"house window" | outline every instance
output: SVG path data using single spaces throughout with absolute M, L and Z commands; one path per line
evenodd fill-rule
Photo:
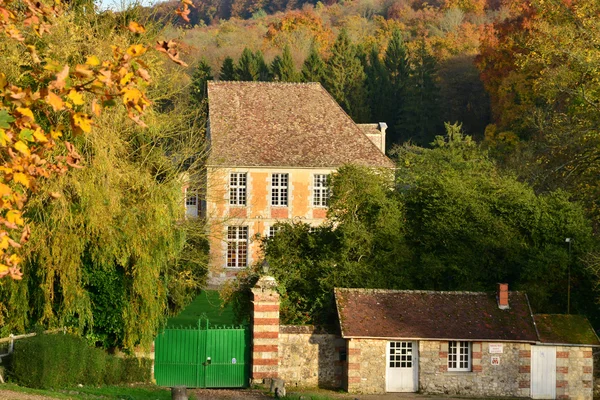
M 269 228 L 269 232 L 268 236 L 269 238 L 273 238 L 275 235 L 277 233 L 281 231 L 283 227 L 281 226 L 272 226 L 270 227 Z
M 196 192 L 186 188 L 185 194 L 186 217 L 198 217 L 198 196 Z
M 448 371 L 471 371 L 471 349 L 470 342 L 466 341 L 450 341 L 448 351 Z
M 313 207 L 327 207 L 330 195 L 330 191 L 328 185 L 328 174 L 315 174 L 313 181 Z
M 229 226 L 227 229 L 227 267 L 234 268 L 242 268 L 247 266 L 248 238 L 248 226 Z
M 246 206 L 246 193 L 247 173 L 230 173 L 229 190 L 229 204 L 237 206 Z
M 289 175 L 285 173 L 276 173 L 272 174 L 271 195 L 271 206 L 288 206 L 288 191 Z

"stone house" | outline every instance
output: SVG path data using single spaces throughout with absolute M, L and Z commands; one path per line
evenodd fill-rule
M 186 197 L 187 215 L 191 216 L 202 215 L 208 219 L 210 247 L 209 284 L 219 285 L 260 258 L 260 246 L 257 237 L 275 235 L 277 221 L 297 220 L 315 226 L 322 224 L 326 216 L 329 195 L 328 176 L 342 165 L 351 163 L 378 168 L 393 168 L 393 163 L 385 155 L 385 124 L 356 125 L 319 83 L 216 82 L 208 82 L 209 118 L 207 132 L 210 144 L 207 168 L 205 199 L 200 199 L 192 192 Z
M 584 317 L 572 315 L 533 315 L 526 294 L 522 292 L 509 292 L 507 284 L 500 284 L 498 293 L 373 290 L 361 289 L 335 289 L 335 296 L 339 317 L 342 338 L 346 341 L 347 367 L 343 386 L 351 393 L 419 392 L 472 396 L 498 396 L 571 399 L 592 399 L 593 367 L 592 348 L 600 346 L 600 342 L 589 322 Z

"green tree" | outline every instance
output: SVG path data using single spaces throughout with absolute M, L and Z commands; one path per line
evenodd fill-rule
M 357 122 L 365 122 L 369 116 L 368 108 L 366 101 L 365 73 L 361 60 L 358 56 L 357 49 L 350 41 L 349 37 L 346 31 L 342 30 L 338 36 L 332 48 L 330 57 L 327 61 L 326 76 L 325 74 L 323 84 L 328 91 L 347 113 Z
M 317 48 L 314 42 L 311 46 L 309 54 L 306 60 L 304 61 L 301 73 L 303 82 L 323 82 L 326 67 L 325 63 L 319 53 Z
M 236 80 L 243 81 L 266 81 L 270 80 L 270 71 L 264 60 L 262 52 L 258 51 L 254 53 L 249 49 L 245 47 L 235 68 L 235 74 Z
M 202 59 L 199 63 L 192 76 L 192 80 L 190 92 L 192 99 L 192 103 L 196 105 L 201 105 L 207 97 L 207 82 L 213 79 L 211 72 L 211 68 L 205 59 Z
M 399 129 L 401 124 L 406 118 L 405 114 L 407 98 L 407 89 L 410 72 L 408 53 L 402 34 L 399 30 L 394 30 L 385 53 L 383 62 L 387 71 L 387 75 L 389 83 L 387 98 L 384 103 L 384 121 L 391 127 L 388 137 L 388 143 L 401 143 L 402 139 Z
M 226 57 L 224 60 L 220 70 L 219 77 L 220 81 L 232 81 L 236 80 L 234 61 L 231 57 Z
M 390 116 L 388 112 L 389 104 L 391 97 L 389 74 L 382 61 L 379 56 L 379 49 L 374 46 L 369 54 L 368 64 L 365 69 L 366 75 L 366 84 L 372 120 L 379 122 L 385 122 L 389 124 L 394 123 L 390 120 L 385 121 Z
M 300 82 L 301 77 L 295 67 L 292 56 L 289 46 L 286 45 L 283 50 L 282 56 L 276 56 L 272 63 L 271 69 L 274 79 L 278 81 L 285 82 Z

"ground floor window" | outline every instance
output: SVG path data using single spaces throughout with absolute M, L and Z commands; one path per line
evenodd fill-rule
M 227 229 L 227 267 L 234 268 L 242 268 L 247 266 L 248 244 L 248 226 L 229 226 Z
M 448 371 L 470 371 L 471 367 L 471 343 L 467 341 L 450 341 L 448 351 Z

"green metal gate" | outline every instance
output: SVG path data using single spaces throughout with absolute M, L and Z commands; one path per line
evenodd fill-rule
M 250 336 L 248 327 L 209 327 L 208 320 L 199 320 L 197 328 L 192 327 L 184 328 L 168 328 L 159 334 L 155 341 L 155 362 L 154 373 L 157 384 L 161 386 L 185 386 L 191 388 L 225 388 L 246 387 L 249 383 L 250 351 Z

